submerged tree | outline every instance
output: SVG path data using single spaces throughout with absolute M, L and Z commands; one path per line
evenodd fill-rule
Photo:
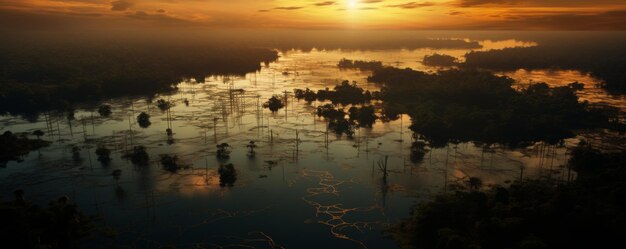
M 158 107 L 161 111 L 165 111 L 169 109 L 173 106 L 172 103 L 163 99 L 160 99 L 156 101 L 157 108 Z
M 467 179 L 467 184 L 471 190 L 479 190 L 482 186 L 483 183 L 481 179 L 477 177 L 469 177 L 468 181 Z
M 171 156 L 166 154 L 162 154 L 161 156 L 160 154 L 160 160 L 161 164 L 165 170 L 166 170 L 173 173 L 180 169 L 181 168 L 178 164 L 178 157 L 175 155 Z
M 430 151 L 427 147 L 427 143 L 420 141 L 416 141 L 412 143 L 411 147 L 411 151 L 410 158 L 413 163 L 418 163 L 423 160 L 424 157 L 427 152 Z
M 249 141 L 248 145 L 245 146 L 248 148 L 249 148 L 248 155 L 250 157 L 254 157 L 256 152 L 254 151 L 256 150 L 254 150 L 257 146 L 254 141 L 250 140 L 252 141 Z
M 458 65 L 458 62 L 456 58 L 452 56 L 448 55 L 435 53 L 436 54 L 429 55 L 425 55 L 422 62 L 424 65 L 431 66 L 446 67 L 450 67 Z
M 75 145 L 71 148 L 72 156 L 73 160 L 77 162 L 81 161 L 81 155 L 80 157 L 81 148 L 79 146 Z
M 121 169 L 117 169 L 113 171 L 112 174 L 111 174 L 116 182 L 117 185 L 119 185 L 119 181 L 121 177 L 122 171 Z
M 219 166 L 218 172 L 220 176 L 220 186 L 223 187 L 225 186 L 232 187 L 237 179 L 237 173 L 232 163 L 227 164 Z
M 377 118 L 374 107 L 372 106 L 364 106 L 360 108 L 352 106 L 349 110 L 349 117 L 351 121 L 357 121 L 359 126 L 362 127 L 372 127 Z
M 107 164 L 111 161 L 110 154 L 111 153 L 110 150 L 103 145 L 101 146 L 99 146 L 95 151 L 96 156 L 97 154 L 97 160 L 103 164 L 104 165 L 109 165 Z
M 141 112 L 137 117 L 137 121 L 140 127 L 145 128 L 149 127 L 151 124 L 150 119 L 150 115 L 144 112 Z
M 39 138 L 40 140 L 40 137 L 44 135 L 44 132 L 38 129 L 39 130 L 35 130 L 32 134 L 36 136 L 38 140 Z
M 149 154 L 146 152 L 146 148 L 143 146 L 134 146 L 132 152 L 128 153 L 123 157 L 128 158 L 129 158 L 133 164 L 138 165 L 148 165 L 149 163 Z
M 269 108 L 272 112 L 275 112 L 284 107 L 284 104 L 282 100 L 277 96 L 272 96 L 268 101 L 263 104 L 264 109 L 265 108 Z
M 98 109 L 98 113 L 103 117 L 108 117 L 110 116 L 112 112 L 111 110 L 111 106 L 106 104 L 102 104 Z
M 218 159 L 228 159 L 230 156 L 230 145 L 227 143 L 221 143 L 216 146 L 217 148 L 217 153 L 216 155 Z

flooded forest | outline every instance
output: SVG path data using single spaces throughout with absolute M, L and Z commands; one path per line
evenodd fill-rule
M 247 36 L 224 35 L 168 39 L 83 37 L 79 38 L 23 37 L 6 38 L 0 48 L 0 213 L 5 242 L 23 248 L 481 248 L 600 248 L 616 241 L 625 227 L 626 166 L 626 35 L 622 32 L 404 32 L 340 34 L 312 31 L 274 37 L 254 33 Z

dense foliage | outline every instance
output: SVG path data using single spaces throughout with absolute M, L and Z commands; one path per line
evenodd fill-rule
M 266 101 L 263 105 L 264 108 L 267 108 L 271 110 L 271 112 L 275 112 L 281 109 L 285 106 L 285 104 L 282 99 L 278 96 L 274 95 L 276 96 L 272 96 L 267 102 Z
M 0 166 L 4 166 L 8 161 L 13 160 L 20 160 L 23 156 L 27 155 L 30 151 L 38 149 L 44 147 L 48 146 L 51 142 L 40 140 L 39 138 L 35 139 L 30 139 L 24 134 L 15 134 L 9 131 L 5 131 L 0 137 Z
M 47 207 L 41 207 L 29 202 L 24 199 L 24 194 L 22 190 L 16 190 L 14 202 L 0 203 L 0 234 L 2 234 L 4 244 L 11 248 L 36 248 L 63 249 L 78 248 L 77 242 L 81 239 L 88 235 L 92 228 L 91 219 L 80 212 L 75 204 L 71 202 L 68 197 L 61 197 L 56 201 L 50 202 Z
M 305 89 L 294 89 L 295 97 L 298 99 L 304 99 L 309 102 L 316 100 L 323 101 L 331 101 L 332 103 L 349 104 L 359 104 L 368 103 L 372 100 L 380 98 L 380 92 L 371 92 L 362 88 L 357 86 L 355 82 L 343 81 L 342 83 L 337 85 L 331 91 L 329 88 L 317 90 L 317 93 L 307 88 Z
M 412 218 L 403 222 L 393 229 L 394 237 L 404 248 L 443 248 L 447 249 L 478 248 L 489 249 L 514 248 L 609 248 L 621 243 L 621 233 L 626 227 L 626 201 L 626 151 L 610 154 L 601 154 L 584 143 L 573 151 L 570 166 L 578 170 L 578 179 L 570 183 L 541 180 L 514 183 L 507 187 L 496 186 L 486 191 L 462 191 L 439 195 L 432 201 L 416 206 Z
M 92 102 L 100 99 L 132 95 L 141 95 L 152 96 L 153 94 L 173 90 L 176 84 L 183 78 L 194 78 L 203 83 L 206 75 L 216 75 L 243 74 L 259 70 L 262 62 L 268 63 L 277 59 L 277 52 L 265 49 L 218 47 L 208 47 L 200 45 L 180 45 L 172 46 L 158 43 L 149 45 L 101 44 L 87 44 L 67 46 L 60 44 L 41 45 L 27 43 L 0 47 L 0 113 L 23 114 L 30 114 L 53 109 L 65 109 L 77 102 Z M 106 111 L 100 113 L 106 115 Z
M 607 124 L 607 117 L 602 110 L 591 109 L 585 102 L 579 102 L 572 86 L 552 88 L 543 83 L 534 84 L 519 92 L 511 87 L 513 80 L 507 77 L 497 76 L 489 72 L 473 70 L 447 70 L 432 74 L 413 70 L 385 67 L 374 71 L 368 80 L 384 84 L 383 95 L 386 116 L 394 116 L 398 113 L 408 113 L 413 120 L 411 129 L 435 144 L 444 144 L 449 141 L 477 141 L 487 143 L 500 143 L 514 146 L 522 142 L 544 141 L 555 143 L 573 135 L 572 130 L 582 128 L 593 128 Z

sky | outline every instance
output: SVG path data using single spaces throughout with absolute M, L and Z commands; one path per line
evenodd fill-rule
M 203 27 L 216 28 L 275 29 L 307 29 L 424 30 L 460 30 L 464 29 L 479 30 L 626 30 L 626 0 L 431 0 L 427 1 L 405 0 L 210 0 L 0 0 L 0 28 L 9 29 L 100 28 L 150 27 L 159 28 Z

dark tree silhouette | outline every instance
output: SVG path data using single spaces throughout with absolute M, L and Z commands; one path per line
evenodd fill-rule
M 144 112 L 141 112 L 137 117 L 137 121 L 140 127 L 145 128 L 149 127 L 151 124 L 150 119 L 150 115 Z

